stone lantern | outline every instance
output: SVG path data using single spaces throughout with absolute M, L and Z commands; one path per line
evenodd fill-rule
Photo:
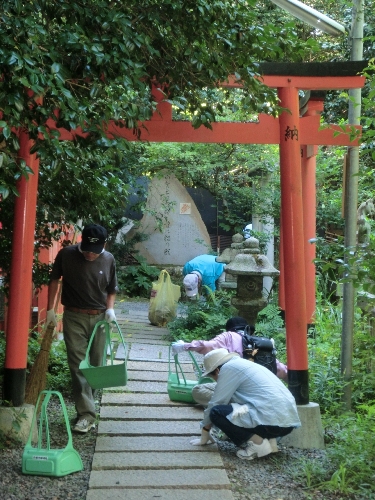
M 274 277 L 279 276 L 280 272 L 271 265 L 268 259 L 265 255 L 260 254 L 259 244 L 259 240 L 253 237 L 249 237 L 243 244 L 243 248 L 225 268 L 225 272 L 237 277 L 237 285 L 236 294 L 232 299 L 232 305 L 238 310 L 238 314 L 246 319 L 249 324 L 255 325 L 258 312 L 267 305 L 267 301 L 264 296 L 263 291 L 263 278 L 266 276 Z
M 244 236 L 238 233 L 232 236 L 232 242 L 230 247 L 225 249 L 221 255 L 216 258 L 216 261 L 227 265 L 233 261 L 237 254 L 242 253 L 244 248 Z M 221 289 L 235 289 L 237 286 L 237 276 L 225 273 L 225 281 L 220 282 L 219 285 Z

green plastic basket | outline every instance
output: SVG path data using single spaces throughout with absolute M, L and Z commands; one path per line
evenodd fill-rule
M 22 457 L 22 473 L 31 475 L 52 476 L 60 477 L 83 470 L 83 464 L 80 456 L 77 451 L 73 448 L 71 432 L 66 407 L 62 395 L 57 391 L 41 391 L 38 397 L 33 416 L 30 433 Z M 56 395 L 59 398 L 66 425 L 68 440 L 66 447 L 62 449 L 51 449 L 47 408 L 52 395 Z M 45 396 L 41 406 L 38 434 L 38 442 L 36 447 L 32 446 L 32 436 L 37 416 L 40 401 L 43 396 Z M 43 437 L 47 446 L 43 447 Z
M 87 348 L 85 359 L 81 361 L 79 368 L 89 384 L 94 389 L 99 389 L 111 387 L 124 386 L 127 382 L 127 348 L 120 328 L 116 320 L 110 325 L 107 321 L 100 321 L 95 326 Z M 106 342 L 103 354 L 102 366 L 92 366 L 90 363 L 90 349 L 94 338 L 99 328 L 105 328 Z M 125 362 L 119 363 L 114 363 L 114 347 L 111 338 L 111 325 L 113 324 L 117 327 L 115 334 L 119 336 L 124 349 Z M 107 362 L 107 355 L 110 356 Z
M 191 351 L 187 351 L 190 356 L 196 377 L 196 379 L 194 380 L 187 379 L 182 368 L 181 364 L 178 359 L 178 354 L 174 355 L 174 371 L 171 367 L 171 346 L 169 346 L 169 369 L 167 387 L 168 395 L 171 401 L 175 401 L 191 403 L 196 403 L 192 396 L 192 389 L 199 384 L 213 382 L 213 380 L 209 377 L 202 377 L 202 371 L 197 362 L 195 357 Z

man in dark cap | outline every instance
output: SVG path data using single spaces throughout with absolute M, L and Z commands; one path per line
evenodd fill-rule
M 116 320 L 114 305 L 117 288 L 117 280 L 115 262 L 113 255 L 105 250 L 105 245 L 107 238 L 107 232 L 105 228 L 96 224 L 90 224 L 85 226 L 82 232 L 82 243 L 65 247 L 58 252 L 50 276 L 46 324 L 57 324 L 54 307 L 60 280 L 62 277 L 62 287 L 61 302 L 64 306 L 63 325 L 64 340 L 66 345 L 68 362 L 71 374 L 74 398 L 77 414 L 77 420 L 73 428 L 75 432 L 85 433 L 95 426 L 96 415 L 93 391 L 79 369 L 80 362 L 84 359 L 90 338 L 95 325 L 99 321 L 105 320 L 110 323 Z M 90 361 L 93 366 L 100 366 L 102 362 L 105 343 L 105 333 L 102 329 L 95 336 L 90 353 Z

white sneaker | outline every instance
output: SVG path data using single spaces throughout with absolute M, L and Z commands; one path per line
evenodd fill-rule
M 272 449 L 272 453 L 277 453 L 279 450 L 277 443 L 277 439 L 276 438 L 273 438 L 269 439 L 269 441 L 270 444 Z
M 272 448 L 270 443 L 267 439 L 263 439 L 263 442 L 259 445 L 252 442 L 251 440 L 247 442 L 247 448 L 239 449 L 236 454 L 240 459 L 252 460 L 257 457 L 259 458 L 267 455 L 272 453 Z
M 73 430 L 73 432 L 83 433 L 87 433 L 90 429 L 95 428 L 95 423 L 84 418 L 82 418 L 77 421 L 72 430 Z

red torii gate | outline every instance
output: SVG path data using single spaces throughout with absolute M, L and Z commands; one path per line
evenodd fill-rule
M 365 67 L 362 63 L 316 63 L 279 65 L 268 63 L 262 65 L 264 85 L 277 89 L 281 106 L 287 110 L 277 118 L 260 114 L 258 123 L 212 123 L 212 130 L 202 127 L 194 130 L 189 122 L 172 121 L 172 106 L 163 100 L 162 93 L 155 87 L 152 92 L 159 106 L 150 121 L 142 123 L 142 139 L 151 142 L 180 142 L 262 144 L 280 144 L 281 207 L 282 243 L 280 248 L 281 296 L 285 304 L 287 341 L 288 385 L 298 404 L 309 403 L 308 382 L 307 325 L 311 322 L 315 304 L 315 290 L 307 295 L 306 289 L 315 286 L 315 271 L 310 251 L 306 251 L 307 240 L 315 236 L 315 169 L 314 152 L 303 159 L 304 173 L 301 168 L 301 146 L 306 153 L 311 146 L 322 145 L 334 145 L 355 146 L 358 142 L 349 138 L 350 126 L 345 134 L 340 126 L 332 125 L 328 128 L 320 130 L 320 114 L 322 104 L 310 107 L 306 116 L 299 117 L 299 90 L 325 90 L 359 88 L 364 86 L 365 78 L 357 75 Z M 34 175 L 20 180 L 17 186 L 21 196 L 16 200 L 12 249 L 11 279 L 9 295 L 3 398 L 18 406 L 23 405 L 26 373 L 29 319 L 31 304 L 32 269 L 39 161 L 30 151 L 32 143 L 26 130 L 21 130 L 19 134 L 20 144 L 20 156 L 34 171 Z M 137 140 L 132 131 L 110 122 L 106 131 L 109 137 L 119 136 L 131 141 Z M 60 129 L 61 140 L 72 140 L 75 134 Z M 232 87 L 242 87 L 234 79 L 222 85 Z M 47 127 L 56 128 L 55 122 L 48 120 Z

